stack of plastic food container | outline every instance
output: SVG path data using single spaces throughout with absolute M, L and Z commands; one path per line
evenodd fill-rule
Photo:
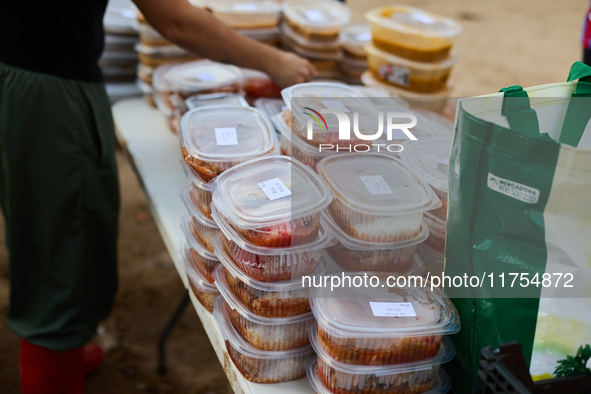
M 316 393 L 358 393 L 446 393 L 449 388 L 449 381 L 441 365 L 454 357 L 455 352 L 451 341 L 446 336 L 459 332 L 460 326 L 457 311 L 449 299 L 438 289 L 431 290 L 428 286 L 415 285 L 407 276 L 395 276 L 396 287 L 388 286 L 388 278 L 377 273 L 368 273 L 378 280 L 377 286 L 363 287 L 313 288 L 310 297 L 311 308 L 319 326 L 310 328 L 310 340 L 318 356 L 308 362 L 308 377 Z M 352 282 L 363 277 L 362 273 L 349 273 Z
M 309 285 L 304 287 L 302 277 L 327 274 L 332 267 L 323 254 L 325 248 L 333 244 L 333 236 L 321 222 L 321 214 L 331 201 L 331 195 L 323 181 L 307 167 L 293 159 L 283 156 L 272 156 L 257 159 L 235 166 L 214 179 L 210 184 L 213 188 L 212 215 L 221 230 L 214 243 L 214 251 L 221 263 L 214 273 L 215 283 L 222 296 L 216 303 L 215 316 L 224 336 L 230 357 L 244 376 L 254 382 L 271 383 L 296 379 L 305 375 L 305 360 L 314 353 L 309 344 L 308 331 L 315 322 L 309 303 Z M 268 365 L 262 360 L 277 360 Z M 269 375 L 267 368 L 277 368 Z
M 200 270 L 201 265 L 198 260 L 202 257 L 190 246 L 186 245 L 180 251 L 184 261 L 184 265 L 188 280 L 190 289 L 201 304 L 205 309 L 212 313 L 214 308 L 214 303 L 219 294 L 216 286 L 212 284 L 212 280 L 206 279 Z
M 401 159 L 420 174 L 432 188 L 442 202 L 442 207 L 426 214 L 425 221 L 430 231 L 429 236 L 423 245 L 419 247 L 418 251 L 431 275 L 441 274 L 443 270 L 446 230 L 448 187 L 448 174 L 449 158 L 452 145 L 452 137 L 432 137 L 409 143 L 403 143 L 404 149 L 400 154 Z
M 338 66 L 339 76 L 341 80 L 351 84 L 359 84 L 361 81 L 361 75 L 368 69 L 367 58 L 364 45 L 371 41 L 372 37 L 369 25 L 360 24 L 348 26 L 343 29 L 341 33 L 342 38 L 342 50 L 343 56 L 340 61 Z
M 332 114 L 324 114 L 322 122 L 318 116 L 321 111 L 327 109 L 336 109 L 350 114 L 359 113 L 358 124 L 360 132 L 364 134 L 374 134 L 378 126 L 378 111 L 371 99 L 367 98 L 363 93 L 344 84 L 327 82 L 315 82 L 294 85 L 281 91 L 286 107 L 284 117 L 289 133 L 282 133 L 282 139 L 291 140 L 292 145 L 296 145 L 296 138 L 303 143 L 310 145 L 312 149 L 319 153 L 328 151 L 337 147 L 349 148 L 357 144 L 367 144 L 371 148 L 371 141 L 362 140 L 352 133 L 350 139 L 344 140 L 339 139 L 339 125 L 338 118 Z M 312 136 L 308 134 L 309 123 L 315 111 L 315 117 L 318 121 L 311 121 Z M 301 159 L 313 167 L 312 162 L 319 158 Z M 297 105 L 292 106 L 292 99 L 297 100 Z M 322 144 L 324 149 L 318 149 Z M 284 146 L 290 145 L 285 142 Z
M 284 21 L 281 27 L 282 44 L 284 48 L 308 59 L 313 63 L 318 72 L 318 78 L 335 78 L 337 65 L 341 57 L 341 52 L 340 48 L 342 43 L 340 36 L 341 29 L 350 22 L 350 11 L 347 6 L 341 3 L 334 1 L 293 0 L 283 4 Z
M 456 38 L 461 31 L 461 26 L 455 21 L 414 8 L 403 6 L 388 6 L 371 10 L 365 15 L 370 23 L 373 41 L 364 46 L 367 53 L 369 70 L 373 79 L 379 83 L 392 88 L 397 92 L 404 91 L 430 96 L 438 97 L 442 94 L 449 96 L 449 88 L 447 84 L 452 68 L 457 62 L 457 58 L 449 54 Z
M 275 2 L 262 0 L 217 0 L 208 3 L 207 7 L 212 13 L 216 17 L 229 26 L 235 29 L 240 33 L 248 37 L 272 46 L 276 45 L 279 35 L 279 31 L 277 27 L 281 16 L 281 6 Z

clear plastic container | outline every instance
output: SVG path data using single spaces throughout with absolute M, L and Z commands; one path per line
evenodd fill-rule
M 263 351 L 256 348 L 243 338 L 237 330 L 233 327 L 224 305 L 224 300 L 220 297 L 215 301 L 214 316 L 224 339 L 228 354 L 241 374 L 248 380 L 255 383 L 279 383 L 298 379 L 305 376 L 305 361 L 315 353 L 310 345 L 283 351 Z
M 435 387 L 441 365 L 451 360 L 455 355 L 455 349 L 449 337 L 444 338 L 438 353 L 432 358 L 425 360 L 393 365 L 377 366 L 351 365 L 337 361 L 326 352 L 319 341 L 317 327 L 312 326 L 309 332 L 310 341 L 317 354 L 317 373 L 323 384 L 333 393 L 370 393 L 377 392 L 385 394 L 416 393 L 423 393 Z
M 436 275 L 440 277 L 444 270 L 444 261 L 445 257 L 444 252 L 436 250 L 431 247 L 424 242 L 417 247 L 417 253 L 421 258 L 425 266 L 425 274 L 429 274 L 431 277 Z
M 185 269 L 189 282 L 190 289 L 206 310 L 213 312 L 215 299 L 216 300 L 220 295 L 215 285 L 209 283 L 197 269 L 195 269 L 195 265 L 191 261 L 191 253 L 192 247 L 186 246 L 181 249 L 181 254 L 183 257 Z
M 200 60 L 172 66 L 167 75 L 168 80 L 183 99 L 183 100 L 194 94 L 201 94 L 223 92 L 228 92 L 239 93 L 241 86 L 242 74 L 239 68 L 229 65 L 219 63 L 208 60 Z
M 302 286 L 301 280 L 286 280 L 278 282 L 265 282 L 254 279 L 238 268 L 237 264 L 232 260 L 220 255 L 223 268 L 215 268 L 219 271 L 220 279 L 216 275 L 216 280 L 219 280 L 218 287 L 222 293 L 227 289 L 226 300 L 232 294 L 243 306 L 254 314 L 263 317 L 287 317 L 301 315 L 310 311 L 309 298 L 309 288 Z M 313 274 L 318 275 L 328 272 L 329 267 L 324 260 L 319 260 Z
M 174 104 L 171 99 L 171 95 L 173 91 L 173 86 L 167 81 L 166 74 L 169 69 L 177 63 L 169 63 L 156 68 L 155 69 L 152 75 L 154 94 L 154 99 L 158 108 L 165 116 L 170 117 L 174 108 Z
M 274 2 L 269 1 L 225 0 L 218 0 L 208 4 L 208 8 L 212 11 L 213 15 L 229 26 L 235 28 L 252 28 L 256 29 L 272 27 L 278 24 L 281 12 L 281 6 Z
M 427 282 L 425 287 L 420 287 L 420 281 L 413 281 L 411 276 L 399 275 L 393 278 L 384 273 L 349 273 L 353 284 L 356 278 L 363 280 L 364 275 L 379 277 L 380 280 L 367 287 L 343 286 L 332 288 L 326 287 L 316 287 L 311 290 L 310 299 L 311 308 L 318 322 L 318 336 L 320 345 L 335 360 L 346 364 L 365 365 L 381 365 L 405 363 L 433 358 L 439 353 L 443 337 L 458 332 L 460 328 L 459 316 L 454 306 L 444 293 L 438 289 L 431 290 Z M 396 287 L 388 286 L 394 280 Z
M 338 39 L 333 41 L 318 41 L 310 40 L 305 37 L 300 35 L 288 24 L 284 22 L 281 26 L 281 31 L 283 38 L 287 38 L 291 45 L 300 47 L 302 51 L 307 51 L 316 56 L 322 58 L 325 53 L 328 59 L 336 55 L 338 56 L 343 42 L 339 37 Z
M 333 41 L 338 39 L 340 31 L 343 27 L 349 24 L 351 16 L 351 12 L 347 6 L 341 3 L 333 1 L 294 0 L 283 3 L 283 11 L 285 20 L 299 35 L 304 37 L 309 40 L 322 41 Z
M 181 161 L 185 174 L 190 180 L 193 184 L 195 186 L 188 191 L 190 195 L 199 208 L 209 219 L 213 219 L 211 213 L 211 207 L 212 195 L 210 191 L 209 186 L 189 164 L 183 161 Z
M 242 79 L 243 90 L 246 96 L 252 100 L 261 97 L 268 97 L 279 98 L 281 90 L 273 81 L 268 74 L 257 70 L 248 69 L 242 68 L 243 76 L 243 81 Z
M 363 61 L 359 62 L 359 61 L 350 62 L 344 58 L 338 63 L 338 69 L 341 74 L 346 77 L 351 79 L 355 79 L 356 81 L 360 81 L 361 75 L 366 71 L 368 67 L 367 62 Z
M 457 62 L 457 57 L 451 57 L 441 61 L 428 63 L 415 61 L 407 59 L 388 53 L 377 48 L 371 43 L 364 46 L 367 53 L 368 65 L 369 69 L 378 80 L 390 84 L 415 92 L 427 93 L 439 91 L 445 87 L 451 73 L 452 68 Z
M 345 107 L 351 116 L 356 112 L 360 115 L 358 124 L 360 132 L 364 134 L 374 134 L 378 127 L 378 111 L 372 101 L 356 90 L 346 85 L 338 83 L 315 82 L 294 85 L 282 91 L 282 96 L 288 108 L 285 112 L 285 119 L 292 132 L 298 135 L 316 145 L 329 144 L 344 146 L 359 144 L 366 144 L 372 142 L 359 139 L 355 134 L 351 133 L 350 140 L 339 140 L 339 129 L 338 118 L 330 113 L 324 116 L 325 124 L 312 123 L 312 139 L 308 140 L 308 121 L 310 117 L 307 107 L 319 112 L 324 109 L 329 109 L 326 105 L 333 106 L 338 103 Z M 298 99 L 298 107 L 292 108 L 291 99 Z
M 389 375 L 383 375 L 369 371 L 355 374 L 356 370 L 335 370 L 330 382 L 326 373 L 321 374 L 318 365 L 322 360 L 318 357 L 311 357 L 306 363 L 306 372 L 310 383 L 315 393 L 320 394 L 352 394 L 356 393 L 411 394 L 444 394 L 449 391 L 451 383 L 443 368 L 438 368 L 438 373 L 430 380 L 434 382 L 429 388 L 422 391 L 424 387 L 428 385 L 429 368 L 422 371 L 415 370 L 401 373 L 395 372 Z M 422 379 L 424 383 L 418 383 L 416 379 Z M 359 387 L 359 389 L 352 389 L 352 387 Z M 323 372 L 327 371 L 326 367 Z M 351 387 L 351 389 L 344 388 Z
M 223 282 L 223 274 L 220 269 L 220 274 L 216 273 L 216 285 L 224 299 L 225 309 L 232 324 L 243 337 L 256 348 L 260 350 L 287 350 L 297 348 L 309 344 L 308 334 L 308 330 L 315 322 L 313 314 L 309 312 L 295 316 L 283 317 L 262 317 L 254 314 L 243 305 L 229 290 L 226 282 Z M 222 279 L 218 279 L 218 275 L 221 275 Z
M 205 94 L 195 95 L 190 97 L 185 100 L 185 104 L 189 110 L 197 108 L 206 106 L 219 105 L 238 105 L 246 107 L 249 107 L 249 105 L 245 98 L 242 95 L 230 93 L 212 93 L 210 94 Z
M 401 159 L 409 165 L 417 170 L 433 189 L 442 202 L 442 206 L 432 213 L 444 221 L 447 219 L 448 176 L 449 158 L 452 145 L 452 136 L 447 137 L 436 137 L 421 139 L 403 144 L 404 149 L 400 154 Z
M 215 219 L 216 214 L 252 244 L 269 247 L 282 247 L 306 244 L 316 239 L 319 233 L 321 211 L 329 205 L 332 197 L 325 183 L 308 167 L 298 161 L 285 156 L 272 156 L 249 161 L 232 168 L 216 178 L 211 184 L 215 209 L 211 211 Z
M 283 248 L 269 248 L 253 245 L 242 237 L 222 220 L 219 225 L 224 232 L 214 242 L 214 250 L 220 258 L 230 259 L 245 273 L 253 279 L 265 282 L 281 281 L 299 277 L 313 272 L 324 248 L 335 243 L 332 235 L 321 226 L 318 238 L 312 242 L 307 244 Z
M 327 182 L 334 197 L 329 209 L 335 221 L 343 231 L 352 237 L 367 242 L 389 243 L 414 239 L 419 235 L 424 212 L 437 208 L 442 204 L 426 182 L 415 172 L 391 155 L 374 153 L 361 155 L 353 153 L 330 156 L 319 162 L 317 168 L 319 176 Z
M 170 54 L 165 56 L 150 54 L 138 53 L 138 58 L 141 64 L 146 66 L 155 68 L 166 64 L 173 63 L 179 63 L 193 61 L 200 59 L 200 57 L 196 55 L 190 54 Z
M 378 48 L 393 54 L 417 61 L 430 62 L 440 61 L 448 57 L 451 48 L 462 28 L 458 23 L 450 19 L 423 11 L 419 9 L 403 6 L 387 6 L 371 10 L 364 15 L 370 23 L 374 43 Z
M 182 220 L 182 228 L 188 241 L 192 242 L 192 238 L 199 242 L 209 251 L 213 254 L 213 240 L 220 232 L 220 231 L 216 224 L 211 219 L 207 219 L 198 208 L 196 210 L 192 209 L 191 213 L 184 216 Z M 184 204 L 188 204 L 186 200 Z M 193 213 L 197 213 L 194 217 Z
M 424 217 L 424 222 L 428 225 L 429 229 L 429 236 L 426 240 L 425 243 L 435 250 L 439 252 L 444 253 L 445 249 L 446 231 L 446 221 L 430 213 L 426 213 Z
M 187 112 L 183 117 L 181 123 L 181 131 L 184 160 L 193 167 L 204 181 L 209 181 L 228 169 L 240 163 L 259 157 L 272 154 L 275 147 L 275 137 L 273 127 L 267 118 L 257 109 L 249 107 L 227 105 L 229 106 L 201 107 Z
M 329 212 L 323 212 L 323 221 L 331 232 L 335 235 L 336 240 L 336 244 L 327 248 L 327 252 L 332 258 L 336 262 L 347 271 L 373 271 L 405 273 L 412 267 L 415 260 L 415 252 L 417 245 L 423 242 L 427 239 L 429 232 L 427 226 L 423 224 L 417 237 L 407 241 L 388 243 L 374 243 L 362 241 L 352 237 L 343 231 L 336 223 Z
M 346 55 L 355 58 L 363 60 L 366 59 L 366 53 L 364 47 L 363 47 L 366 43 L 371 42 L 372 38 L 370 26 L 366 24 L 359 24 L 355 25 L 351 25 L 344 28 L 341 33 L 343 44 L 342 48 Z
M 319 64 L 325 63 L 327 65 L 323 65 L 315 71 L 319 72 L 325 70 L 327 66 L 332 64 L 336 65 L 338 61 L 342 58 L 342 53 L 339 48 L 329 51 L 321 49 L 310 49 L 301 45 L 290 37 L 286 35 L 282 35 L 281 38 L 282 47 L 286 50 L 297 54 L 302 57 L 304 57 L 314 64 L 318 63 Z
M 290 156 L 308 166 L 313 170 L 316 171 L 316 166 L 318 162 L 329 155 L 338 154 L 338 151 L 320 151 L 318 147 L 309 143 L 301 138 L 296 134 L 292 134 L 290 129 L 285 122 L 285 115 L 283 112 L 274 116 L 272 120 L 276 127 L 280 133 L 280 145 L 281 153 L 287 156 Z
M 255 107 L 263 111 L 267 116 L 271 120 L 276 115 L 282 112 L 286 109 L 286 106 L 281 98 L 260 98 L 254 101 Z
M 381 88 L 387 90 L 394 96 L 400 97 L 406 101 L 411 108 L 428 110 L 441 113 L 445 110 L 448 103 L 448 99 L 452 97 L 453 86 L 449 84 L 439 91 L 430 93 L 423 93 L 415 92 L 380 81 L 368 70 L 362 74 L 361 79 L 362 83 L 367 86 Z

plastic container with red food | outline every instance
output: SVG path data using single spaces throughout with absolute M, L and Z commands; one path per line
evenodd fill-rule
M 227 106 L 223 105 L 197 108 L 186 113 L 183 117 L 181 123 L 182 150 L 184 160 L 193 167 L 204 181 L 208 182 L 229 168 L 249 160 L 273 154 L 275 149 L 276 139 L 273 127 L 265 115 L 257 109 L 243 106 Z
M 191 258 L 192 247 L 186 245 L 180 251 L 184 261 L 184 265 L 191 291 L 206 310 L 213 312 L 215 300 L 220 296 L 216 286 L 210 283 L 200 272 L 192 261 Z
M 431 290 L 429 284 L 411 276 L 399 275 L 393 277 L 383 273 L 349 273 L 353 284 L 360 278 L 362 284 L 365 274 L 378 280 L 370 279 L 371 287 L 340 286 L 332 289 L 328 287 L 316 287 L 311 290 L 310 299 L 311 308 L 318 322 L 318 342 L 329 355 L 336 360 L 345 364 L 368 365 L 381 365 L 405 363 L 433 358 L 439 353 L 443 337 L 458 332 L 460 328 L 459 316 L 454 306 L 444 293 L 438 289 Z
M 335 243 L 331 233 L 325 230 L 322 224 L 317 239 L 307 244 L 281 248 L 256 246 L 250 243 L 223 221 L 217 221 L 223 233 L 214 240 L 214 251 L 218 256 L 232 261 L 245 273 L 253 279 L 264 282 L 271 282 L 287 280 L 312 273 L 321 257 L 323 249 Z
M 189 196 L 207 218 L 212 220 L 211 211 L 211 202 L 212 196 L 207 183 L 202 180 L 194 169 L 185 162 L 182 163 L 185 173 L 192 183 L 192 186 L 187 186 Z
M 242 73 L 238 67 L 215 62 L 208 60 L 200 60 L 179 64 L 170 68 L 166 75 L 168 80 L 183 100 L 192 95 L 223 92 L 239 93 L 241 90 Z
M 171 117 L 173 109 L 175 108 L 175 104 L 171 98 L 171 96 L 174 90 L 173 86 L 170 84 L 166 78 L 166 74 L 171 67 L 178 63 L 170 63 L 157 67 L 152 74 L 152 85 L 154 89 L 154 100 L 160 112 L 161 112 L 167 117 Z
M 358 128 L 360 133 L 366 135 L 374 135 L 378 129 L 379 115 L 377 109 L 371 100 L 357 90 L 343 84 L 326 82 L 313 82 L 294 85 L 281 91 L 282 96 L 288 108 L 285 112 L 285 119 L 292 132 L 297 134 L 314 145 L 327 144 L 346 146 L 358 144 L 372 144 L 367 140 L 363 140 L 352 133 L 349 140 L 339 140 L 339 122 L 336 115 L 330 113 L 320 114 L 324 110 L 338 110 L 344 113 L 349 118 L 350 124 L 354 125 L 354 113 L 358 113 Z M 311 119 L 312 136 L 308 136 L 308 123 Z M 318 121 L 312 120 L 312 118 L 318 119 Z
M 228 354 L 239 371 L 248 380 L 255 383 L 279 383 L 298 379 L 305 376 L 305 361 L 315 353 L 312 347 L 308 345 L 293 349 L 280 351 L 267 351 L 259 350 L 242 337 L 232 324 L 225 308 L 223 297 L 219 297 L 215 303 L 214 316 L 224 339 Z
M 444 270 L 444 263 L 445 257 L 444 252 L 434 249 L 427 244 L 423 243 L 417 247 L 417 253 L 421 258 L 425 266 L 425 273 L 427 273 L 431 276 L 441 276 Z
M 286 317 L 304 314 L 310 312 L 309 297 L 309 288 L 302 286 L 303 279 L 286 280 L 277 282 L 266 282 L 254 279 L 241 270 L 236 263 L 224 254 L 220 254 L 219 257 L 223 267 L 219 268 L 221 277 L 219 287 L 225 287 L 248 311 L 262 317 Z M 334 268 L 328 265 L 322 258 L 317 264 L 315 271 L 310 275 L 324 275 Z
M 429 234 L 428 227 L 422 223 L 419 234 L 414 238 L 406 241 L 386 243 L 375 243 L 363 241 L 352 237 L 341 229 L 328 212 L 323 212 L 323 222 L 334 235 L 337 243 L 327 248 L 327 252 L 335 262 L 348 271 L 373 271 L 407 273 L 411 268 L 415 262 L 416 258 L 415 252 L 418 245 L 426 240 Z
M 247 69 L 242 69 L 243 76 L 242 85 L 244 93 L 249 99 L 253 99 L 265 97 L 277 98 L 281 98 L 281 88 L 278 87 L 266 73 L 257 70 Z
M 445 136 L 422 139 L 403 144 L 404 149 L 400 154 L 401 159 L 409 165 L 417 170 L 433 189 L 442 202 L 442 206 L 433 212 L 434 215 L 443 220 L 447 219 L 448 177 L 449 160 L 452 144 L 452 136 L 446 137 Z M 433 122 L 441 121 L 434 117 Z
M 430 213 L 426 213 L 424 216 L 424 221 L 427 225 L 429 229 L 429 237 L 425 240 L 425 244 L 429 245 L 430 247 L 439 252 L 444 253 L 445 249 L 446 231 L 446 221 Z
M 318 175 L 329 185 L 334 198 L 328 209 L 334 220 L 344 232 L 354 238 L 367 242 L 388 243 L 415 239 L 420 233 L 423 213 L 440 207 L 441 203 L 436 195 L 426 182 L 413 170 L 391 155 L 378 153 L 358 154 L 336 154 L 320 161 L 317 166 Z
M 231 285 L 228 280 L 228 273 L 224 271 L 224 267 L 218 267 L 214 273 L 216 286 L 224 299 L 225 307 L 232 324 L 249 343 L 261 350 L 286 350 L 303 346 L 309 343 L 308 334 L 309 327 L 313 325 L 315 321 L 313 314 L 309 311 L 295 315 L 280 317 L 261 316 L 253 313 L 232 290 Z
M 192 242 L 193 239 L 202 244 L 204 248 L 213 253 L 213 240 L 220 232 L 219 228 L 212 219 L 207 219 L 203 213 L 197 208 L 199 216 L 197 217 L 190 214 L 184 215 L 181 222 L 182 229 L 188 241 Z
M 332 1 L 328 2 L 324 1 L 304 0 L 294 0 L 283 3 L 283 12 L 286 23 L 300 35 L 308 40 L 323 41 L 333 41 L 338 39 L 340 31 L 343 27 L 349 24 L 351 16 L 351 12 L 347 6 L 341 3 Z
M 186 256 L 186 261 L 188 262 L 200 272 L 201 276 L 207 280 L 208 282 L 213 284 L 214 281 L 213 274 L 214 269 L 220 264 L 220 262 L 216 255 L 211 252 L 198 240 L 192 236 L 187 240 L 189 247 Z
M 322 346 L 319 341 L 317 327 L 312 326 L 309 333 L 310 341 L 317 354 L 317 376 L 325 387 L 331 392 L 336 394 L 359 393 L 370 393 L 377 392 L 386 394 L 438 392 L 437 381 L 441 366 L 455 357 L 455 349 L 450 339 L 445 337 L 437 354 L 432 358 L 413 362 L 391 365 L 379 366 L 353 365 L 340 362 L 334 359 Z
M 258 0 L 254 1 L 244 0 L 218 0 L 209 3 L 208 7 L 212 12 L 212 14 L 230 27 L 242 29 L 249 28 L 258 29 L 272 27 L 277 25 L 279 21 L 281 13 L 281 6 L 275 2 Z
M 443 368 L 437 368 L 439 372 L 432 376 L 429 372 L 433 367 L 420 370 L 409 370 L 403 373 L 401 369 L 383 371 L 386 375 L 381 375 L 382 370 L 374 372 L 362 370 L 357 374 L 357 370 L 345 368 L 339 371 L 333 368 L 334 372 L 326 377 L 326 372 L 330 368 L 324 368 L 321 375 L 318 364 L 323 363 L 319 357 L 312 357 L 306 361 L 306 372 L 311 386 L 316 394 L 361 394 L 365 393 L 402 394 L 444 394 L 448 392 L 451 386 L 450 380 Z M 422 390 L 426 385 L 430 385 L 429 389 Z M 333 379 L 328 382 L 328 378 Z
M 321 211 L 329 205 L 332 197 L 325 183 L 307 166 L 298 161 L 286 156 L 272 156 L 252 160 L 232 168 L 216 178 L 210 183 L 213 193 L 212 201 L 216 208 L 212 212 L 213 216 L 225 221 L 251 244 L 269 247 L 282 247 L 300 245 L 312 242 L 319 235 Z

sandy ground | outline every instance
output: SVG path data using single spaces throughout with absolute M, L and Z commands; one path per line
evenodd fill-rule
M 111 346 L 104 365 L 87 379 L 86 394 L 159 393 L 223 394 L 232 392 L 197 317 L 192 309 L 187 310 L 171 337 L 168 345 L 169 373 L 165 378 L 156 374 L 156 343 L 158 334 L 183 294 L 184 290 L 151 217 L 143 194 L 124 155 L 119 154 L 122 195 L 122 208 L 120 230 L 120 288 L 112 316 L 103 326 L 104 333 L 100 338 Z M 541 0 L 449 1 L 415 0 L 408 4 L 457 19 L 465 26 L 454 51 L 460 60 L 453 73 L 456 96 L 476 95 L 494 92 L 505 86 L 517 84 L 528 86 L 546 83 L 565 81 L 571 64 L 580 58 L 579 36 L 588 0 Z M 18 374 L 18 338 L 7 329 L 5 317 L 8 295 L 8 278 L 7 255 L 4 245 L 3 227 L 0 223 L 0 329 L 0 391 L 6 394 L 19 393 Z M 387 3 L 382 0 L 351 0 L 354 22 L 363 22 L 364 10 Z

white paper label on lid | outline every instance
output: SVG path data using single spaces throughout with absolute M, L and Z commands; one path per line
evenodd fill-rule
M 394 84 L 406 87 L 410 86 L 410 71 L 408 68 L 396 66 L 388 65 L 386 66 L 381 66 L 378 71 L 379 74 L 383 75 L 386 80 Z
M 291 191 L 287 187 L 279 178 L 275 178 L 270 180 L 263 182 L 258 183 L 259 186 L 271 201 L 277 199 L 291 195 Z
M 324 22 L 325 20 L 324 14 L 321 11 L 317 10 L 308 10 L 306 11 L 305 12 L 305 17 L 311 22 Z
M 360 177 L 368 191 L 373 195 L 386 194 L 392 194 L 393 192 L 389 187 L 381 175 L 376 175 L 372 176 L 360 176 Z
M 243 4 L 239 3 L 233 5 L 233 9 L 237 11 L 256 11 L 258 8 L 256 4 L 252 3 L 245 3 Z
M 209 72 L 201 72 L 196 75 L 196 78 L 203 82 L 210 82 L 215 80 L 216 78 L 216 77 L 213 73 Z
M 350 112 L 348 108 L 343 105 L 341 101 L 337 100 L 321 100 L 322 104 L 328 109 L 338 110 L 346 113 Z
M 409 14 L 411 18 L 419 22 L 426 24 L 435 24 L 437 20 L 428 15 L 424 13 L 420 12 L 413 12 Z
M 370 32 L 368 32 L 364 33 L 356 34 L 354 37 L 355 40 L 358 41 L 364 42 L 369 41 L 372 39 L 372 36 Z
M 369 302 L 371 308 L 374 316 L 379 317 L 417 317 L 416 313 L 412 305 L 412 303 L 408 302 L 395 303 L 391 302 Z
M 132 10 L 128 10 L 126 9 L 121 11 L 121 15 L 126 18 L 130 18 L 135 19 L 136 17 L 136 12 Z
M 235 127 L 226 127 L 222 128 L 215 128 L 216 142 L 218 146 L 234 145 L 238 145 L 237 135 Z

